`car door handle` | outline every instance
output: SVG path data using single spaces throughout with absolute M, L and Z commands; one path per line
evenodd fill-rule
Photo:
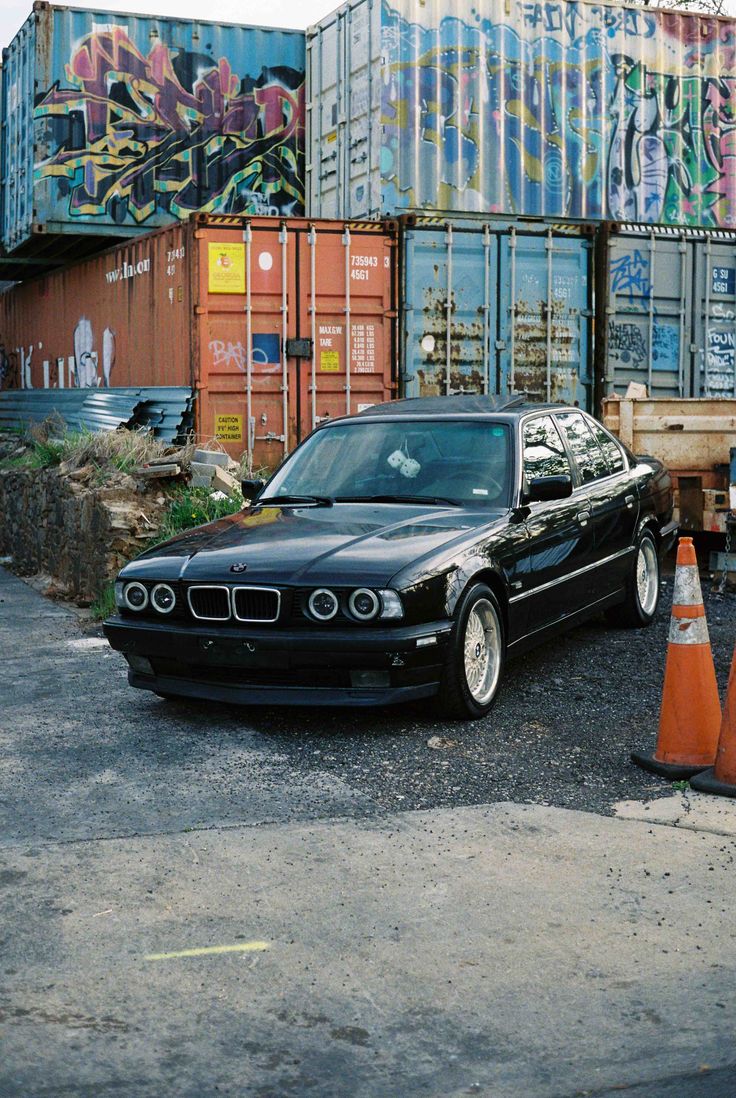
M 591 511 L 581 511 L 577 513 L 576 517 L 581 526 L 587 525 L 587 524 L 591 517 Z
M 630 509 L 634 507 L 635 503 L 635 497 L 631 495 L 627 495 L 625 498 L 626 507 Z

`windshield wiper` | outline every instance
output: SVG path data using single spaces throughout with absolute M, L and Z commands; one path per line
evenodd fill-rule
M 461 501 L 449 497 L 416 495 L 388 495 L 356 496 L 347 496 L 335 497 L 335 502 L 365 502 L 388 503 L 410 503 L 440 505 L 447 505 L 459 507 L 463 506 Z
M 287 494 L 274 497 L 267 497 L 259 498 L 253 502 L 253 506 L 269 505 L 267 506 L 280 505 L 302 504 L 326 507 L 331 507 L 335 502 L 333 498 L 328 496 L 314 495 L 297 495 Z

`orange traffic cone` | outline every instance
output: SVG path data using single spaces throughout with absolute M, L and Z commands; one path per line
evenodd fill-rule
M 726 701 L 724 710 L 714 767 L 699 773 L 690 780 L 692 788 L 701 791 L 736 798 L 736 650 L 731 664 Z
M 715 758 L 721 715 L 718 691 L 699 579 L 696 556 L 691 537 L 684 537 L 679 539 L 663 693 L 657 744 L 653 754 L 632 753 L 631 760 L 647 770 L 676 780 L 690 777 L 712 766 Z

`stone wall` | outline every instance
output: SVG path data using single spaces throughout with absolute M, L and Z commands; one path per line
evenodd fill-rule
M 165 496 L 158 491 L 140 493 L 133 478 L 120 475 L 114 483 L 98 486 L 89 468 L 65 474 L 56 467 L 42 470 L 0 470 L 0 555 L 12 556 L 14 568 L 25 574 L 46 573 L 55 580 L 60 593 L 85 605 L 94 600 L 105 585 L 127 561 L 141 552 L 159 527 L 166 502 Z

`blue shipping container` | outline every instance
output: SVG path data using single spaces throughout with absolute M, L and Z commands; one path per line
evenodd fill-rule
M 35 2 L 33 12 L 2 57 L 2 136 L 0 189 L 3 247 L 11 252 L 51 234 L 124 237 L 184 219 L 195 212 L 299 215 L 304 209 L 304 97 L 305 35 L 300 32 L 66 8 Z
M 582 232 L 524 227 L 470 219 L 417 218 L 402 234 L 401 313 L 402 385 L 407 396 L 470 392 L 508 393 L 525 390 L 533 400 L 571 403 L 592 410 L 591 342 L 592 240 Z
M 402 211 L 434 211 L 689 225 L 736 228 L 736 170 L 733 93 L 736 70 L 736 21 L 702 14 L 604 2 L 502 0 L 349 0 L 308 31 L 307 55 L 309 215 L 317 217 L 392 216 Z

